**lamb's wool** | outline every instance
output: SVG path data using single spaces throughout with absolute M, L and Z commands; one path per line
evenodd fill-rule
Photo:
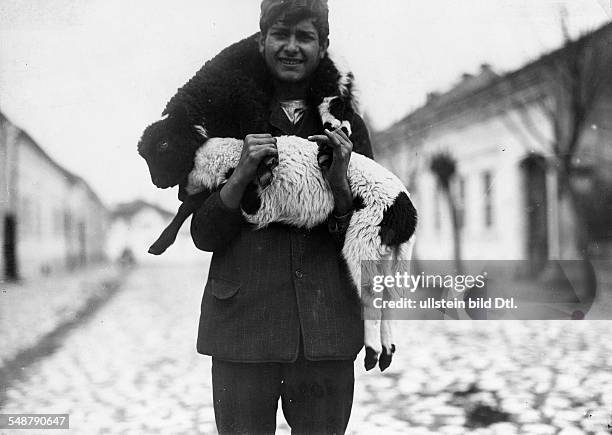
M 333 197 L 316 163 L 317 145 L 304 139 L 293 136 L 278 137 L 279 162 L 277 167 L 273 169 L 273 180 L 271 185 L 261 191 L 261 206 L 255 214 L 244 214 L 245 219 L 260 229 L 274 222 L 279 222 L 306 228 L 311 228 L 325 221 L 333 209 L 334 203 Z M 236 167 L 240 157 L 243 141 L 230 138 L 212 138 L 197 151 L 194 170 L 190 173 L 187 191 L 191 194 L 196 193 L 204 188 L 214 189 L 225 181 L 225 176 L 231 168 Z
M 333 210 L 334 204 L 333 196 L 317 164 L 317 144 L 295 136 L 283 136 L 276 139 L 279 156 L 279 164 L 273 171 L 273 183 L 260 192 L 261 206 L 254 214 L 243 213 L 245 219 L 260 229 L 276 221 L 304 228 L 311 228 L 324 222 Z M 390 258 L 393 253 L 398 253 L 394 258 L 403 258 L 407 256 L 406 247 L 401 245 L 393 249 L 383 244 L 380 235 L 380 225 L 384 214 L 401 192 L 408 193 L 399 179 L 379 164 L 362 155 L 355 153 L 351 157 L 348 170 L 348 180 L 353 195 L 362 198 L 364 207 L 354 212 L 347 230 L 342 252 L 356 287 L 361 288 L 361 261 Z M 241 153 L 243 141 L 230 138 L 212 138 L 196 152 L 195 166 L 189 176 L 188 193 L 193 194 L 204 189 L 215 189 L 224 182 L 229 171 L 237 166 Z

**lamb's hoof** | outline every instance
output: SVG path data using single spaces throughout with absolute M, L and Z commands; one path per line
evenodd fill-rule
M 373 349 L 369 347 L 366 346 L 366 354 L 364 360 L 364 364 L 366 371 L 368 371 L 375 367 L 378 361 L 378 356 L 377 352 Z
M 395 346 L 393 343 L 390 350 L 388 350 L 383 345 L 383 351 L 380 357 L 379 364 L 379 365 L 381 372 L 388 368 L 391 364 L 393 356 L 395 352 Z
M 152 244 L 148 250 L 148 253 L 155 255 L 159 255 L 163 254 L 172 243 L 168 244 L 169 243 L 162 241 L 158 240 Z

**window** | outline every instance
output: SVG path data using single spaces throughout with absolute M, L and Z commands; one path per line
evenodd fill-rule
M 486 228 L 492 227 L 494 218 L 493 213 L 493 194 L 492 175 L 490 171 L 485 171 L 482 175 L 483 190 L 484 206 L 484 223 Z

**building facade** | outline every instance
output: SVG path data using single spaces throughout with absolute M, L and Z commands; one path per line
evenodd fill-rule
M 412 194 L 419 213 L 419 220 L 415 256 L 422 259 L 454 259 L 454 247 L 452 209 L 436 175 L 431 171 L 431 162 L 435 155 L 446 154 L 454 160 L 456 169 L 451 185 L 451 195 L 456 210 L 462 258 L 477 260 L 527 260 L 539 264 L 550 258 L 579 258 L 577 241 L 578 227 L 568 196 L 563 190 L 560 169 L 563 154 L 556 149 L 563 131 L 572 125 L 574 115 L 561 104 L 557 70 L 573 54 L 567 45 L 517 70 L 504 75 L 498 75 L 485 63 L 475 75 L 464 74 L 459 83 L 447 92 L 429 94 L 426 104 L 387 129 L 375 135 L 378 159 L 402 178 Z M 593 194 L 594 182 L 612 187 L 612 86 L 608 69 L 591 107 L 582 122 L 572 163 L 572 181 L 590 202 L 585 205 L 597 209 L 597 201 L 610 202 L 604 193 Z M 580 39 L 589 54 L 593 47 L 609 47 L 612 42 L 612 25 L 608 25 Z M 589 78 L 583 77 L 583 90 L 589 90 Z
M 1 276 L 5 279 L 29 278 L 72 269 L 105 259 L 105 241 L 109 220 L 107 209 L 92 189 L 83 179 L 68 171 L 51 158 L 29 135 L 0 114 L 0 154 L 2 173 L 0 184 L 0 208 L 2 229 L 0 239 L 3 249 L 0 262 Z
M 133 261 L 138 264 L 167 264 L 207 262 L 210 255 L 196 249 L 190 236 L 190 218 L 183 224 L 175 242 L 160 257 L 148 253 L 148 249 L 174 217 L 172 213 L 158 206 L 142 200 L 136 200 L 131 202 L 117 205 L 112 212 L 112 221 L 107 242 L 107 253 L 109 258 L 114 261 Z

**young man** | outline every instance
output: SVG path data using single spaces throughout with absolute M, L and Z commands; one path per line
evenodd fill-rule
M 286 418 L 294 433 L 343 433 L 347 427 L 352 405 L 354 380 L 353 363 L 363 344 L 363 325 L 360 302 L 339 252 L 354 204 L 347 178 L 347 168 L 353 151 L 372 157 L 369 136 L 362 119 L 355 114 L 351 120 L 352 133 L 349 138 L 342 130 L 330 131 L 324 129 L 316 108 L 309 104 L 314 85 L 311 79 L 326 56 L 329 43 L 327 0 L 264 0 L 261 6 L 259 51 L 264 60 L 271 84 L 267 131 L 255 131 L 246 136 L 240 162 L 225 185 L 208 198 L 192 218 L 192 236 L 197 248 L 213 252 L 208 281 L 204 292 L 198 339 L 198 352 L 213 356 L 212 373 L 215 417 L 219 433 L 274 433 L 279 397 Z M 322 169 L 334 196 L 335 208 L 327 223 L 309 231 L 279 224 L 255 231 L 242 219 L 240 205 L 245 189 L 254 178 L 262 161 L 277 154 L 275 136 L 295 135 L 326 143 L 334 150 L 330 169 Z

